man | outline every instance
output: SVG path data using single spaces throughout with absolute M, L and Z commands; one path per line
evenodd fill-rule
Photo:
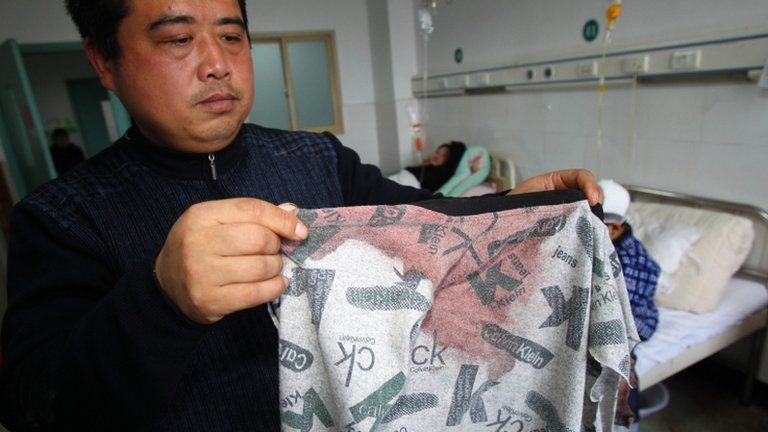
M 82 150 L 71 142 L 67 131 L 62 128 L 57 128 L 52 133 L 52 140 L 53 144 L 50 148 L 51 155 L 58 175 L 62 175 L 83 161 L 84 157 Z
M 279 424 L 277 336 L 264 303 L 278 297 L 285 287 L 278 252 L 281 238 L 300 240 L 308 231 L 296 218 L 294 205 L 270 205 L 287 201 L 307 208 L 411 202 L 430 197 L 427 192 L 395 185 L 328 134 L 291 133 L 244 124 L 253 98 L 253 76 L 244 0 L 67 0 L 67 7 L 84 38 L 86 53 L 105 87 L 116 92 L 131 114 L 136 126 L 110 148 L 26 198 L 14 211 L 9 256 L 9 309 L 4 322 L 2 339 L 5 361 L 0 372 L 1 417 L 4 424 L 19 430 L 278 430 Z M 595 179 L 586 171 L 565 171 L 537 177 L 522 184 L 515 192 L 571 187 L 583 189 L 594 205 L 601 197 Z
M 654 297 L 660 271 L 658 264 L 652 259 L 643 245 L 633 236 L 631 226 L 625 221 L 630 202 L 630 196 L 627 190 L 613 180 L 604 179 L 598 182 L 604 194 L 604 219 L 621 264 L 627 287 L 632 312 L 641 341 L 649 339 L 655 331 L 658 321 L 658 310 L 654 302 Z

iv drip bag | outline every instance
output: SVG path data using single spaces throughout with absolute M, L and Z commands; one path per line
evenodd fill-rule
M 434 30 L 432 19 L 432 14 L 428 8 L 424 8 L 418 10 L 419 23 L 419 27 L 421 31 L 425 38 L 429 37 Z

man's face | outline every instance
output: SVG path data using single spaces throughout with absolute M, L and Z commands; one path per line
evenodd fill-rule
M 253 71 L 249 43 L 237 0 L 129 0 L 129 14 L 119 25 L 118 38 L 121 50 L 119 59 L 106 62 L 111 66 L 101 76 L 103 85 L 114 90 L 128 109 L 141 131 L 157 144 L 188 152 L 205 153 L 221 149 L 233 140 L 251 110 L 253 95 Z

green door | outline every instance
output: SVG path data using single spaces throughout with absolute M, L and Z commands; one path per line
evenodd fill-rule
M 118 135 L 121 136 L 131 127 L 132 123 L 130 115 L 115 93 L 109 90 L 109 100 L 110 100 L 115 123 Z
M 5 155 L 5 161 L 0 163 L 0 165 L 5 172 L 0 172 L 0 187 L 5 187 L 11 198 L 12 203 L 19 201 L 18 191 L 18 187 L 15 186 L 16 179 L 22 177 L 15 164 L 9 164 L 9 154 L 10 136 L 8 132 L 8 129 L 5 125 L 5 121 L 0 110 L 0 145 Z M 0 190 L 0 196 L 2 193 Z
M 101 84 L 98 78 L 67 80 L 67 88 L 71 104 L 77 119 L 78 127 L 83 140 L 82 144 L 87 157 L 91 157 L 109 146 L 111 142 L 104 114 L 103 102 L 110 103 L 107 91 Z
M 49 180 L 55 177 L 55 170 L 49 151 L 45 134 L 22 59 L 17 42 L 11 39 L 0 45 L 0 106 L 0 113 L 7 129 L 9 142 L 3 144 L 10 170 L 13 177 L 18 197 L 25 197 L 27 193 Z

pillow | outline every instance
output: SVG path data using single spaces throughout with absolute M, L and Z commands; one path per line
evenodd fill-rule
M 497 191 L 496 187 L 492 184 L 487 182 L 483 182 L 478 185 L 473 186 L 466 190 L 461 194 L 461 197 L 481 196 L 496 193 Z
M 657 291 L 664 294 L 671 292 L 675 287 L 672 276 L 677 270 L 683 260 L 693 260 L 694 266 L 699 264 L 690 254 L 690 248 L 700 237 L 703 230 L 697 226 L 677 224 L 663 224 L 657 220 L 652 219 L 633 224 L 633 231 L 635 235 L 645 247 L 650 255 L 659 266 L 661 271 L 659 277 Z
M 754 231 L 751 221 L 742 217 L 713 211 L 661 204 L 641 203 L 632 203 L 631 208 L 636 219 L 657 221 L 663 227 L 692 227 L 692 229 L 680 228 L 665 228 L 674 234 L 677 252 L 680 248 L 680 244 L 694 236 L 694 230 L 700 230 L 699 239 L 691 244 L 683 256 L 688 255 L 690 259 L 678 259 L 678 267 L 670 276 L 671 290 L 657 289 L 655 301 L 660 306 L 697 313 L 712 311 L 719 303 L 729 279 L 742 265 L 752 247 Z M 644 230 L 650 233 L 650 228 L 643 227 L 639 232 L 645 236 Z M 667 252 L 674 257 L 678 254 Z M 662 237 L 660 228 L 659 242 Z
M 485 148 L 478 146 L 471 146 L 466 149 L 454 174 L 437 192 L 441 193 L 448 197 L 457 197 L 462 195 L 462 193 L 471 187 L 481 183 L 489 176 L 491 166 L 489 153 Z

